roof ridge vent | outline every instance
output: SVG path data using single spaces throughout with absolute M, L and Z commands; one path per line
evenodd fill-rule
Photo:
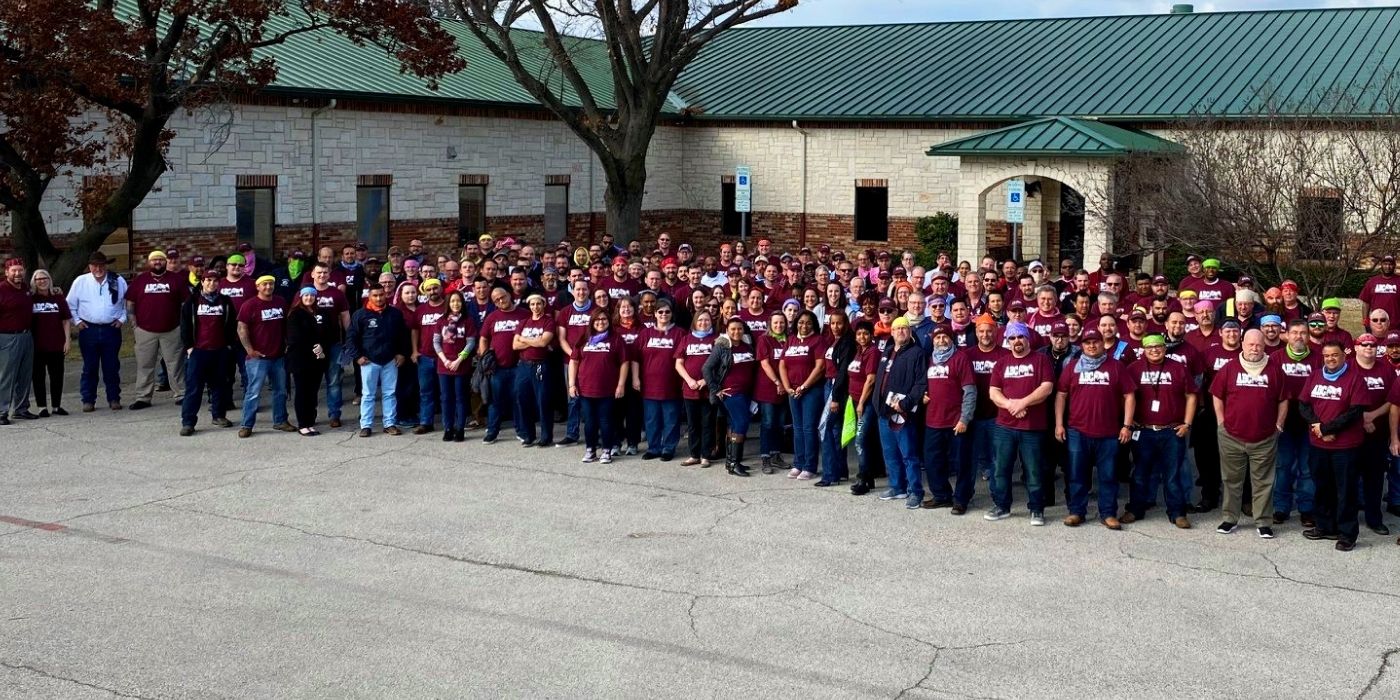
M 1173 4 L 1170 9 L 1170 14 L 1193 14 L 1194 8 L 1192 4 L 1184 3 L 1177 4 Z

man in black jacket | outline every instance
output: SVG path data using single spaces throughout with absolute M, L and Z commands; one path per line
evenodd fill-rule
M 397 412 L 396 391 L 398 370 L 410 351 L 410 335 L 403 316 L 397 308 L 389 305 L 386 292 L 380 287 L 370 290 L 365 307 L 354 313 L 348 331 L 349 349 L 361 371 L 360 437 L 370 437 L 374 415 L 376 391 L 382 404 L 384 432 L 389 435 L 402 435 L 401 430 L 396 425 Z
M 193 436 L 200 404 L 207 385 L 209 389 L 212 423 L 219 427 L 231 427 L 231 422 L 226 419 L 224 408 L 229 405 L 227 396 L 231 389 L 227 367 L 230 361 L 231 348 L 237 338 L 237 325 L 235 312 L 231 300 L 219 292 L 219 281 L 222 276 L 218 270 L 210 269 L 203 273 L 199 291 L 184 302 L 180 315 L 180 337 L 188 355 L 184 367 L 186 374 L 186 388 L 182 403 L 182 436 Z
M 889 488 L 880 496 L 881 500 L 907 500 L 912 481 L 919 478 L 922 467 L 918 435 L 921 419 L 918 413 L 926 387 L 925 371 L 929 355 L 915 342 L 908 318 L 900 316 L 891 323 L 892 341 L 882 357 L 876 374 L 874 396 L 881 443 L 889 479 Z

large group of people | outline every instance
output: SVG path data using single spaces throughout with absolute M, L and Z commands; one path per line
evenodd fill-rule
M 647 248 L 637 241 L 542 248 L 485 235 L 449 255 L 430 255 L 418 239 L 377 259 L 360 243 L 267 261 L 245 245 L 225 257 L 180 261 L 178 250 L 155 250 L 128 282 L 100 252 L 64 294 L 47 273 L 9 259 L 0 288 L 0 422 L 68 414 L 62 405 L 63 361 L 75 326 L 82 363 L 79 392 L 82 412 L 96 411 L 99 376 L 108 409 L 145 409 L 165 391 L 181 406 L 180 435 L 194 435 L 202 412 L 227 429 L 239 386 L 238 437 L 252 437 L 262 396 L 268 392 L 274 429 L 316 437 L 323 409 L 329 430 L 342 427 L 342 376 L 353 373 L 360 437 L 410 431 L 460 443 L 474 430 L 485 444 L 497 443 L 507 423 L 524 449 L 582 444 L 582 461 L 606 464 L 630 456 L 703 468 L 723 460 L 727 473 L 746 478 L 754 469 L 827 488 L 850 480 L 851 493 L 964 515 L 986 481 L 988 521 L 1012 517 L 1014 481 L 1022 482 L 1030 525 L 1045 525 L 1045 511 L 1063 497 L 1065 526 L 1083 525 L 1091 515 L 1112 531 L 1161 511 L 1177 528 L 1192 528 L 1191 516 L 1222 511 L 1217 531 L 1229 535 L 1247 518 L 1265 539 L 1297 512 L 1305 536 L 1350 551 L 1366 528 L 1387 535 L 1384 513 L 1400 514 L 1400 333 L 1390 328 L 1400 309 L 1400 276 L 1387 255 L 1361 293 L 1366 328 L 1356 337 L 1339 325 L 1341 302 L 1325 298 L 1312 310 L 1289 279 L 1264 290 L 1247 276 L 1224 279 L 1219 260 L 1190 256 L 1183 279 L 1120 270 L 1106 254 L 1091 271 L 1060 260 L 1057 274 L 1040 260 L 953 261 L 946 252 L 925 268 L 911 254 L 862 249 L 849 256 L 824 245 L 780 252 L 767 240 L 727 242 L 703 254 L 663 233 Z M 124 407 L 118 353 L 125 324 L 134 324 L 135 401 Z M 746 454 L 756 431 L 757 463 Z

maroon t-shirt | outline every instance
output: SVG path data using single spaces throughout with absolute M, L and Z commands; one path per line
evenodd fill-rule
M 597 307 L 590 303 L 587 309 L 580 311 L 571 302 L 556 314 L 555 318 L 556 326 L 565 328 L 563 340 L 567 341 L 571 347 L 579 343 L 587 337 L 589 322 L 592 314 Z M 556 344 L 560 339 L 556 338 Z
M 746 308 L 739 310 L 737 316 L 748 328 L 756 343 L 758 338 L 767 334 L 768 322 L 770 315 L 768 311 L 764 310 L 756 314 L 752 313 Z
M 754 388 L 756 373 L 759 372 L 756 352 L 749 344 L 741 342 L 731 346 L 732 363 L 729 371 L 721 383 L 722 388 L 728 390 L 734 395 L 750 396 Z
M 38 295 L 32 296 L 32 329 L 35 352 L 61 352 L 66 338 L 62 322 L 73 318 L 64 296 L 56 294 L 42 296 Z M 5 286 L 11 286 L 0 281 Z
M 877 370 L 880 357 L 878 350 L 873 344 L 862 351 L 858 349 L 855 357 L 847 364 L 846 371 L 848 372 L 849 392 L 851 399 L 858 403 L 864 390 L 866 383 L 872 380 Z M 969 360 L 969 369 L 971 364 Z
M 637 316 L 635 324 L 627 328 L 620 323 L 613 325 L 613 331 L 623 340 L 626 357 L 628 362 L 637 359 L 637 343 L 641 333 L 646 327 L 641 320 L 642 316 Z
M 236 282 L 230 281 L 227 277 L 219 279 L 218 286 L 218 292 L 231 300 L 236 312 L 240 310 L 243 304 L 257 296 L 256 286 L 252 280 L 245 276 L 241 278 Z
M 939 364 L 930 359 L 926 372 L 928 403 L 925 412 L 925 425 L 930 428 L 949 429 L 954 427 L 960 419 L 963 387 L 974 386 L 976 382 L 969 357 L 965 351 L 955 351 L 946 363 Z
M 1205 357 L 1195 347 L 1185 341 L 1175 347 L 1168 349 L 1166 358 L 1185 364 L 1188 370 L 1190 376 L 1202 375 L 1206 372 Z
M 1211 334 L 1207 336 L 1202 333 L 1199 327 L 1187 332 L 1185 340 L 1203 355 L 1207 354 L 1212 347 L 1217 346 L 1221 344 L 1221 338 L 1218 330 L 1213 330 Z
M 1129 366 L 1127 374 L 1127 388 L 1136 395 L 1136 408 L 1135 423 L 1144 426 L 1166 426 L 1177 425 L 1185 421 L 1187 396 L 1198 391 L 1184 364 L 1164 360 L 1161 365 L 1153 365 L 1145 358 L 1134 362 Z
M 767 359 L 775 374 L 778 373 L 779 364 L 786 348 L 786 343 L 766 334 L 757 339 L 757 346 L 756 353 L 760 361 Z M 778 391 L 780 386 L 769 378 L 760 366 L 758 372 L 753 397 L 756 402 L 767 404 L 778 404 L 784 399 L 779 397 Z
M 677 326 L 673 325 L 664 331 L 654 328 L 643 329 L 639 337 L 633 359 L 638 363 L 641 376 L 641 395 L 644 400 L 675 400 L 681 397 L 680 378 L 675 369 L 675 356 L 676 348 L 688 334 Z
M 33 324 L 31 295 L 25 288 L 17 288 L 6 280 L 0 279 L 0 333 L 13 334 L 31 330 Z
M 826 340 L 821 334 L 815 333 L 805 338 L 800 338 L 794 334 L 789 335 L 781 362 L 786 368 L 788 382 L 794 389 L 805 382 L 816 366 L 817 360 L 823 358 L 825 352 Z
M 340 313 L 349 311 L 349 306 L 344 292 L 334 285 L 334 273 L 331 282 L 325 290 L 316 290 L 316 308 L 328 311 L 328 318 L 332 319 L 336 340 L 342 340 L 340 321 Z M 432 354 L 431 345 L 424 354 Z M 294 300 L 292 306 L 296 304 L 299 300 Z
M 1273 352 L 1270 356 L 1270 364 L 1277 363 L 1284 376 L 1285 397 L 1291 400 L 1299 398 L 1302 394 L 1303 387 L 1314 373 L 1319 372 L 1321 367 L 1321 353 L 1315 348 L 1309 347 L 1310 353 L 1300 361 L 1293 361 L 1288 355 L 1286 346 Z
M 1367 411 L 1374 410 L 1386 402 L 1390 388 L 1395 376 L 1393 369 L 1387 366 L 1379 357 L 1370 369 L 1366 369 L 1360 366 L 1359 362 L 1353 361 L 1352 368 L 1362 374 L 1366 387 L 1367 399 L 1365 403 Z M 1388 432 L 1388 415 L 1384 414 L 1374 422 L 1376 427 L 1381 433 Z
M 1374 309 L 1378 308 L 1385 310 L 1393 321 L 1400 317 L 1400 275 L 1392 275 L 1388 277 L 1381 275 L 1375 275 L 1367 280 L 1359 295 L 1360 299 Z
M 147 270 L 137 275 L 128 286 L 126 300 L 134 304 L 137 328 L 152 333 L 167 333 L 179 327 L 180 307 L 188 297 L 189 287 L 179 273 L 167 272 L 158 276 Z
M 1324 425 L 1340 416 L 1354 405 L 1364 408 L 1370 399 L 1363 375 L 1353 361 L 1346 372 L 1335 381 L 1328 380 L 1321 369 L 1312 375 L 1302 389 L 1299 402 L 1310 405 L 1319 422 Z M 1334 441 L 1328 442 L 1320 439 L 1309 431 L 1310 444 L 1321 449 L 1338 450 L 1355 448 L 1361 445 L 1364 439 L 1363 421 L 1357 419 L 1335 435 Z
M 1066 427 L 1077 431 L 1088 437 L 1099 439 L 1117 436 L 1124 422 L 1123 409 L 1123 399 L 1129 392 L 1125 376 L 1125 365 L 1107 356 L 1097 369 L 1080 371 L 1079 364 L 1081 359 L 1077 358 L 1064 368 L 1058 382 L 1057 391 L 1067 394 Z
M 1277 431 L 1277 412 L 1279 402 L 1287 398 L 1284 374 L 1276 359 L 1271 357 L 1264 369 L 1258 376 L 1251 376 L 1243 367 L 1238 358 L 1233 359 L 1217 370 L 1209 388 L 1212 395 L 1225 403 L 1225 414 L 1221 419 L 1221 424 L 1228 434 L 1244 443 L 1256 443 L 1273 436 Z
M 449 360 L 457 358 L 465 348 L 468 340 L 476 335 L 477 331 L 475 322 L 471 314 L 465 312 L 455 321 L 451 320 L 450 314 L 439 323 L 436 335 L 441 338 L 441 342 L 443 353 Z M 472 365 L 469 358 L 464 359 L 459 365 L 456 371 L 448 371 L 446 363 L 439 358 L 436 368 L 437 374 L 448 376 L 462 376 L 468 374 Z M 433 338 L 429 337 L 430 343 Z
M 714 340 L 717 336 L 713 333 L 704 338 L 698 338 L 692 333 L 686 333 L 677 342 L 677 346 L 673 355 L 673 359 L 680 359 L 687 373 L 693 378 L 698 380 L 702 379 L 704 363 L 712 352 Z M 682 380 L 682 394 L 685 399 L 696 400 L 704 397 L 707 392 L 703 387 L 699 390 L 694 389 Z
M 431 358 L 436 357 L 432 341 L 433 337 L 440 329 L 442 323 L 448 315 L 449 311 L 446 301 L 437 307 L 427 303 L 420 303 L 414 312 L 405 312 L 405 320 L 410 330 L 417 330 L 419 334 L 419 341 L 417 350 L 421 355 Z
M 621 298 L 635 296 L 642 290 L 643 284 L 638 280 L 627 278 L 620 282 L 612 277 L 607 277 L 597 285 L 597 289 L 601 289 L 606 291 L 611 299 L 616 300 Z
M 227 333 L 223 315 L 223 307 L 218 304 L 210 304 L 201 299 L 195 303 L 194 326 L 194 348 L 202 350 L 220 350 L 230 347 L 236 339 L 226 337 Z
M 517 306 L 512 311 L 506 311 L 496 308 L 487 315 L 482 324 L 480 342 L 484 343 L 494 352 L 499 367 L 508 369 L 517 366 L 519 359 L 519 353 L 513 349 L 513 338 L 518 327 L 529 318 L 529 312 Z
M 546 314 L 538 319 L 530 317 L 527 311 L 527 315 L 518 326 L 515 333 L 523 340 L 532 340 L 542 337 L 547 333 L 554 333 L 556 329 L 555 319 Z M 550 351 L 549 347 L 529 347 L 519 351 L 519 361 L 536 362 L 543 362 L 547 360 Z
M 247 326 L 249 339 L 252 349 L 268 358 L 281 358 L 284 352 L 286 312 L 284 301 L 274 294 L 268 301 L 255 297 L 246 301 L 237 313 L 237 320 Z
M 571 360 L 579 362 L 577 377 L 578 392 L 581 397 L 594 398 L 614 398 L 622 366 L 626 361 L 626 350 L 622 339 L 614 332 L 609 332 L 595 342 L 590 342 L 586 339 L 574 348 L 574 353 Z
M 992 350 L 987 352 L 982 351 L 977 345 L 967 350 L 972 367 L 977 387 L 978 396 L 977 401 L 977 408 L 974 415 L 974 420 L 984 420 L 996 417 L 997 408 L 990 398 L 991 378 L 997 363 L 1004 356 L 1010 355 L 1009 351 L 995 345 Z
M 1038 309 L 1028 317 L 1026 322 L 1034 332 L 1040 336 L 1048 342 L 1052 328 L 1056 323 L 1063 322 L 1064 316 L 1055 311 L 1049 316 L 1043 316 Z
M 1028 396 L 1045 383 L 1054 381 L 1054 373 L 1049 357 L 1042 353 L 1033 352 L 1022 358 L 1017 358 L 1008 351 L 996 364 L 991 376 L 991 387 L 1000 389 L 1007 399 L 1020 399 Z M 1029 408 L 1023 417 L 1017 419 L 1004 409 L 997 408 L 997 425 L 1017 430 L 1038 431 L 1047 429 L 1048 413 L 1041 404 Z

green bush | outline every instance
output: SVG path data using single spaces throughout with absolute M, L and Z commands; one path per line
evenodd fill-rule
M 936 264 L 939 251 L 947 251 L 951 257 L 956 257 L 957 245 L 958 219 L 956 215 L 946 212 L 938 212 L 933 215 L 921 217 L 916 221 L 915 232 L 920 247 L 916 254 L 916 264 L 927 269 Z

